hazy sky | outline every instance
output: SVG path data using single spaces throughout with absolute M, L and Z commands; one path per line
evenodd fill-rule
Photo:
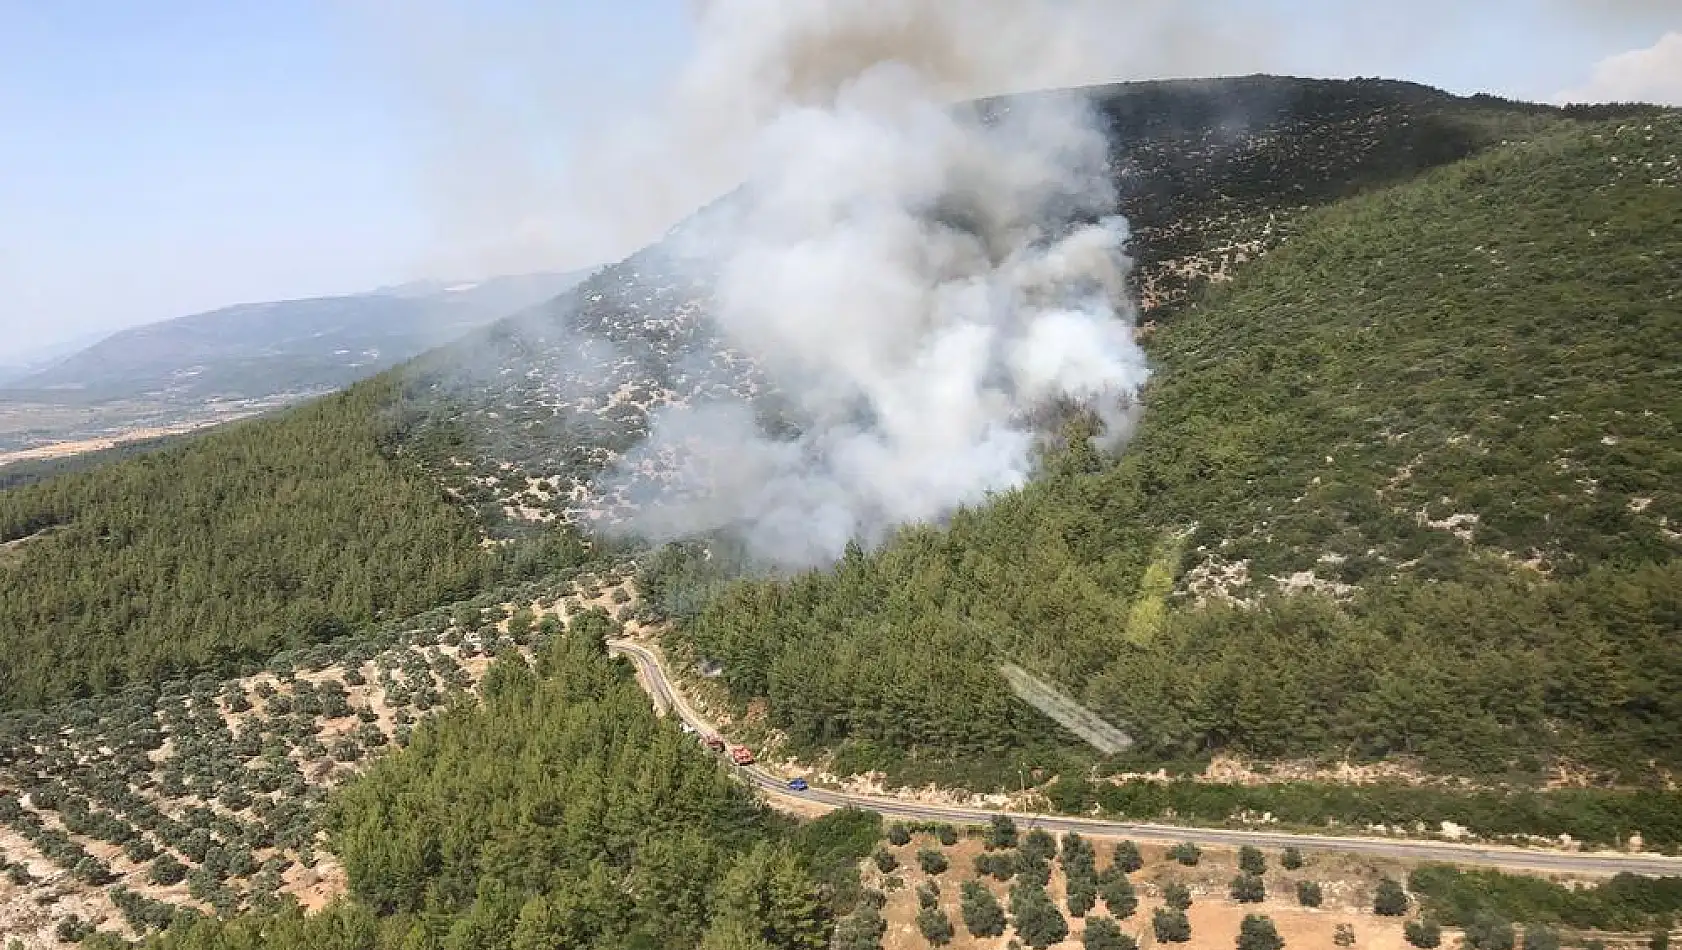
M 360 290 L 421 277 L 583 266 L 606 250 L 554 239 L 553 219 L 567 209 L 561 170 L 607 128 L 653 99 L 688 50 L 690 0 L 148 0 L 0 0 L 0 360 L 60 341 L 238 302 Z M 1671 0 L 1490 0 L 1476 4 L 1421 0 L 1390 8 L 1360 0 L 1190 0 L 1215 24 L 1250 17 L 1242 41 L 1132 37 L 1173 55 L 1118 63 L 1111 78 L 1263 71 L 1324 76 L 1381 75 L 1531 99 L 1637 97 L 1682 102 L 1682 4 Z

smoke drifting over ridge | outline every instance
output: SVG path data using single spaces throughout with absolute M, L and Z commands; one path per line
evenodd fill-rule
M 788 404 L 802 432 L 793 438 L 763 435 L 752 406 L 732 400 L 670 409 L 655 418 L 649 441 L 625 460 L 627 472 L 656 457 L 680 459 L 674 485 L 645 502 L 631 529 L 659 540 L 724 529 L 739 534 L 756 557 L 796 568 L 828 562 L 853 538 L 875 543 L 896 525 L 935 519 L 1024 482 L 1032 472 L 1035 436 L 1029 417 L 1053 404 L 1079 404 L 1102 417 L 1110 441 L 1125 437 L 1147 364 L 1132 338 L 1133 311 L 1125 299 L 1125 221 L 1116 215 L 1105 136 L 1083 98 L 1073 95 L 1035 96 L 993 115 L 950 104 L 961 94 L 1033 83 L 1024 68 L 1060 51 L 1075 57 L 1084 39 L 1079 4 L 901 2 L 892 5 L 825 0 L 716 0 L 704 9 L 699 54 L 684 75 L 678 97 L 696 104 L 729 98 L 748 179 L 741 191 L 673 234 L 676 255 L 715 281 L 714 319 L 732 343 L 755 358 Z

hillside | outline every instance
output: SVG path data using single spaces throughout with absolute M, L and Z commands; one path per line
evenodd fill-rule
M 353 628 L 383 614 L 419 609 L 511 570 L 518 574 L 577 559 L 566 524 L 589 530 L 624 516 L 639 490 L 662 478 L 657 464 L 613 481 L 601 477 L 646 434 L 652 410 L 721 389 L 757 397 L 771 416 L 779 411 L 748 355 L 728 348 L 708 321 L 709 286 L 658 246 L 593 275 L 558 301 L 505 320 L 339 396 L 285 416 L 201 438 L 153 459 L 130 460 L 0 494 L 7 545 L 0 594 L 13 644 L 29 644 L 27 671 L 12 668 L 0 702 L 15 704 L 113 687 L 133 677 L 214 666 Z M 1111 135 L 1117 187 L 1134 230 L 1135 280 L 1156 338 L 1171 343 L 1205 324 L 1213 304 L 1190 305 L 1204 291 L 1292 243 L 1318 208 L 1488 148 L 1573 124 L 1556 110 L 1446 94 L 1404 82 L 1250 79 L 1136 84 L 1098 90 L 1097 101 Z M 1068 524 L 1093 539 L 1041 565 L 1067 564 L 1041 595 L 1058 603 L 1084 604 L 1069 593 L 1099 584 L 1100 617 L 1126 616 L 1139 575 L 1165 528 L 1190 524 L 1167 507 L 1130 525 L 1118 519 L 1136 503 L 1110 484 L 1140 470 L 1158 430 L 1149 426 L 1122 462 L 1068 460 L 1097 470 L 1072 477 L 1082 492 L 1116 498 L 1097 504 L 1102 529 Z M 956 681 L 946 695 L 975 697 L 977 713 L 959 733 L 984 729 L 987 749 L 1061 742 L 1041 715 L 1009 697 L 989 665 L 935 666 Z M 1073 642 L 1053 656 L 1026 649 L 1031 665 L 1076 684 L 1112 649 L 1107 641 Z M 1049 538 L 1066 519 L 1060 508 L 1022 508 L 1068 481 L 1055 478 L 999 505 L 980 522 L 1001 524 L 1019 510 Z M 776 718 L 798 715 L 768 683 L 777 644 L 765 642 L 756 660 L 732 664 L 731 681 L 743 694 L 770 693 Z M 825 713 L 816 732 L 796 732 L 802 744 L 828 745 L 855 733 Z M 908 546 L 898 545 L 871 561 L 889 568 L 885 591 L 904 582 Z M 695 628 L 696 643 L 730 659 L 729 636 Z M 988 619 L 1009 640 L 1028 618 L 1061 617 L 1056 612 Z M 474 542 L 528 538 L 538 546 L 488 554 Z M 1223 513 L 1208 511 L 1193 546 L 1206 545 Z M 144 530 L 112 532 L 137 512 L 146 512 Z M 972 748 L 972 739 L 948 737 L 935 744 L 948 750 Z M 809 622 L 781 613 L 767 631 Z M 929 736 L 913 733 L 888 744 L 920 747 Z M 1170 365 L 1173 352 L 1153 342 L 1153 357 Z M 134 659 L 107 649 L 144 643 Z M 650 576 L 655 592 L 670 595 L 673 584 Z M 919 730 L 931 719 L 916 715 L 899 721 Z M 919 612 L 916 629 L 943 616 Z M 1190 511 L 1197 497 L 1173 502 Z
M 55 392 L 62 398 L 84 401 L 166 395 L 179 399 L 254 398 L 284 391 L 335 388 L 447 342 L 475 328 L 558 295 L 586 276 L 582 273 L 523 275 L 455 285 L 420 284 L 363 294 L 239 305 L 124 330 L 7 385 L 14 397 Z
M 193 423 L 217 422 L 301 400 L 363 379 L 495 320 L 552 299 L 586 275 L 541 273 L 458 284 L 418 283 L 361 294 L 246 304 L 123 330 L 77 350 L 0 377 L 0 465 L 8 452 L 44 445 Z
M 625 451 L 646 436 L 651 413 L 713 393 L 761 394 L 765 413 L 780 412 L 748 355 L 725 344 L 709 321 L 709 277 L 676 260 L 667 242 L 599 271 L 558 302 L 509 319 L 418 361 L 409 373 L 411 409 L 418 421 L 416 451 L 501 534 L 560 517 L 588 526 L 622 520 L 640 492 L 659 483 L 659 470 L 638 470 L 617 481 L 600 478 Z M 1139 263 L 1134 282 L 1149 319 L 1168 319 L 1185 296 L 1284 241 L 1296 216 L 1311 208 L 1463 157 L 1508 137 L 1523 137 L 1562 120 L 1559 111 L 1451 95 L 1415 84 L 1384 81 L 1321 81 L 1259 76 L 1240 79 L 1122 84 L 1091 91 L 1112 145 L 1112 173 L 1133 234 L 1128 251 Z M 1010 108 L 1010 99 L 985 104 L 994 112 Z
M 1052 677 L 1142 740 L 1134 757 L 1156 762 L 1228 751 L 1261 758 L 1406 756 L 1433 770 L 1533 779 L 1578 771 L 1629 781 L 1656 780 L 1679 765 L 1678 651 L 1682 458 L 1675 354 L 1682 318 L 1682 118 L 1673 115 L 1563 129 L 1298 218 L 1285 244 L 1156 329 L 1147 346 L 1159 369 L 1138 434 L 1119 459 L 1102 458 L 1077 440 L 1035 485 L 937 528 L 912 528 L 882 551 L 850 557 L 833 572 L 731 586 L 685 619 L 680 640 L 719 662 L 737 698 L 768 697 L 772 723 L 800 750 L 838 749 L 838 768 L 934 769 L 961 757 L 978 781 L 1023 758 L 1053 764 L 1073 740 L 1011 696 L 996 667 L 1007 658 Z M 667 596 L 697 569 L 669 556 L 645 580 Z
M 713 287 L 661 244 L 594 275 L 565 296 L 310 404 L 88 468 L 11 472 L 0 502 L 0 909 L 44 942 L 96 915 L 106 933 L 156 931 L 153 947 L 490 946 L 920 947 L 929 903 L 974 946 L 1003 947 L 1006 935 L 969 933 L 963 903 L 1008 902 L 1014 936 L 1075 914 L 1072 875 L 1106 886 L 1105 910 L 1145 935 L 1148 915 L 1126 916 L 1128 869 L 1091 881 L 1097 856 L 1072 842 L 1054 871 L 1044 839 L 981 843 L 982 829 L 919 828 L 878 849 L 879 821 L 855 812 L 800 826 L 768 814 L 604 656 L 605 606 L 679 659 L 715 661 L 722 675 L 689 684 L 738 738 L 838 778 L 861 772 L 1044 797 L 1052 808 L 1129 817 L 1416 833 L 1555 836 L 1674 849 L 1682 834 L 1668 777 L 1681 767 L 1681 460 L 1675 341 L 1682 338 L 1682 117 L 1654 112 L 1595 118 L 1405 84 L 1247 78 L 1100 89 L 1154 372 L 1137 431 L 1119 454 L 1091 447 L 1089 418 L 1069 413 L 1029 485 L 806 575 L 744 579 L 727 536 L 652 550 L 604 531 L 664 477 L 658 463 L 619 473 L 659 409 L 725 390 L 755 400 L 768 427 L 802 421 L 710 319 Z M 1472 922 L 1475 910 L 1584 928 L 1662 926 L 1676 894 L 1459 879 L 1427 870 L 1412 886 L 1447 922 Z M 1371 914 L 1380 868 L 1312 855 L 1310 870 L 1267 866 L 1268 909 L 1295 938 L 1325 939 L 1333 912 L 1357 920 L 1365 941 L 1397 940 L 1401 921 Z M 1201 872 L 1152 848 L 1136 882 L 1147 912 L 1178 882 L 1197 889 L 1193 926 L 1229 946 L 1241 912 L 1223 854 Z M 1009 690 L 1005 661 L 1055 682 L 1138 740 L 1129 752 L 1103 760 Z M 1303 910 L 1290 899 L 1301 880 L 1326 881 L 1328 911 Z M 1204 769 L 1214 756 L 1253 767 L 1236 782 Z
M 186 671 L 262 661 L 280 649 L 337 637 L 378 618 L 413 613 L 444 600 L 465 596 L 493 580 L 505 559 L 480 547 L 472 526 L 422 473 L 385 458 L 380 443 L 392 437 L 381 408 L 389 404 L 390 383 L 377 381 L 277 419 L 242 423 L 177 447 L 0 493 L 0 649 L 9 659 L 0 669 L 0 708 L 100 693 Z

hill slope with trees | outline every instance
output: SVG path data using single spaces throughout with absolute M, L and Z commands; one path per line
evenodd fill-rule
M 1603 776 L 1636 781 L 1679 766 L 1682 666 L 1672 638 L 1682 619 L 1682 505 L 1676 343 L 1682 335 L 1682 119 L 1675 114 L 1563 129 L 1307 215 L 1278 250 L 1202 297 L 1148 337 L 1157 372 L 1139 433 L 1118 459 L 1099 456 L 1077 437 L 1034 484 L 939 527 L 912 527 L 878 553 L 853 552 L 833 572 L 731 585 L 681 615 L 681 643 L 719 662 L 737 698 L 768 697 L 772 721 L 800 749 L 838 748 L 841 767 L 904 766 L 909 760 L 1020 762 L 1023 749 L 1069 747 L 1075 740 L 1012 696 L 997 667 L 1007 658 L 1049 676 L 1134 734 L 1149 761 L 1228 751 L 1263 757 L 1414 755 L 1432 770 L 1538 778 L 1550 767 L 1585 766 Z M 707 578 L 692 560 L 671 551 L 645 568 L 645 585 L 668 601 Z
M 376 381 L 278 418 L 241 424 L 170 449 L 0 493 L 0 702 L 0 707 L 30 705 L 108 691 L 189 671 L 265 660 L 280 649 L 337 637 L 376 619 L 413 613 L 437 603 L 469 596 L 495 577 L 501 558 L 481 548 L 474 525 L 419 468 L 387 457 L 381 443 L 396 437 L 386 419 L 393 391 L 390 381 Z

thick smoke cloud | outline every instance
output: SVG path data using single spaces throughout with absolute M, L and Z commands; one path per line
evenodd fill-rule
M 1109 440 L 1124 438 L 1147 364 L 1132 339 L 1132 310 L 1125 298 L 1127 224 L 1116 215 L 1106 140 L 1086 102 L 1076 95 L 1035 96 L 993 116 L 952 104 L 953 96 L 1012 81 L 1016 64 L 1038 62 L 1034 49 L 1077 49 L 1081 38 L 1053 4 L 1026 18 L 1017 4 L 915 2 L 886 5 L 817 0 L 718 0 L 706 9 L 701 50 L 683 93 L 702 99 L 735 91 L 746 186 L 681 232 L 676 252 L 716 281 L 713 315 L 733 345 L 753 355 L 788 403 L 802 433 L 791 439 L 765 436 L 750 405 L 728 402 L 671 409 L 657 419 L 649 443 L 626 461 L 632 472 L 654 457 L 682 459 L 675 486 L 646 502 L 632 528 L 660 539 L 725 529 L 739 534 L 758 558 L 784 567 L 820 564 L 837 556 L 850 538 L 874 543 L 897 524 L 936 519 L 1026 481 L 1034 465 L 1035 416 L 1054 406 L 1079 405 L 1102 417 Z

